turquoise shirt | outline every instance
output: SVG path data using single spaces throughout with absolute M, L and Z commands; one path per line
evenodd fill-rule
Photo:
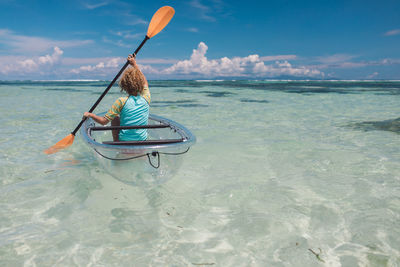
M 120 126 L 133 125 L 148 125 L 149 109 L 149 105 L 145 98 L 140 95 L 136 96 L 131 95 L 128 98 L 120 113 Z M 128 129 L 126 130 L 120 130 L 119 135 L 119 140 L 123 141 L 127 141 L 146 140 L 147 138 L 147 129 Z
M 109 110 L 104 116 L 111 122 L 115 117 L 120 116 L 120 125 L 124 126 L 139 125 L 148 125 L 149 109 L 149 105 L 151 98 L 149 87 L 145 86 L 141 95 L 136 96 L 122 97 L 118 98 Z M 131 129 L 129 130 L 120 130 L 119 135 L 119 140 L 124 141 L 147 140 L 147 129 Z

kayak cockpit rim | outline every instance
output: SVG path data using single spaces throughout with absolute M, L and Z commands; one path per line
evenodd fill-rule
M 81 133 L 86 142 L 93 147 L 109 149 L 113 150 L 118 149 L 165 149 L 171 149 L 176 148 L 180 150 L 185 147 L 189 147 L 195 143 L 195 137 L 188 129 L 176 122 L 150 113 L 149 121 L 160 124 L 153 124 L 138 126 L 95 126 L 95 125 L 92 119 L 87 119 L 84 124 Z M 92 135 L 92 131 L 104 131 L 128 129 L 157 129 L 160 128 L 169 128 L 178 134 L 181 138 L 169 139 L 161 139 L 138 141 L 105 141 L 101 143 L 97 142 Z M 102 113 L 98 115 L 103 115 L 106 113 Z

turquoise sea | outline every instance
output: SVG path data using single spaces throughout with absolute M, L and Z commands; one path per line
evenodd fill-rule
M 151 188 L 136 187 L 124 184 L 110 176 L 97 162 L 95 156 L 78 135 L 70 148 L 52 155 L 45 155 L 43 151 L 70 133 L 109 83 L 102 81 L 2 81 L 0 88 L 0 266 L 263 266 L 400 266 L 400 82 L 390 81 L 149 81 L 152 95 L 151 113 L 172 119 L 184 125 L 196 135 L 198 141 L 185 156 L 184 161 L 176 176 L 164 184 Z M 106 111 L 120 94 L 117 86 L 104 98 L 96 112 Z

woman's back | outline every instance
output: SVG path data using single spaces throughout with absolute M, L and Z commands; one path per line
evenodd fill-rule
M 132 95 L 128 97 L 122 109 L 120 116 L 120 126 L 135 125 L 148 125 L 149 109 L 149 104 L 141 95 L 135 96 Z M 128 130 L 120 130 L 119 136 L 119 140 L 123 141 L 140 140 L 147 140 L 147 129 L 130 129 Z

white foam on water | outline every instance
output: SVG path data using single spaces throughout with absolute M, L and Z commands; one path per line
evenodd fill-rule
M 179 243 L 193 243 L 195 244 L 200 243 L 204 243 L 208 241 L 216 236 L 216 234 L 206 230 L 192 229 L 185 229 L 181 232 L 180 237 L 181 238 L 176 241 Z
M 36 256 L 37 255 L 34 255 L 32 256 L 24 262 L 24 267 L 35 267 L 37 266 L 34 260 L 35 260 Z
M 31 248 L 28 245 L 24 244 L 20 246 L 14 248 L 17 254 L 20 255 L 29 254 L 31 252 Z
M 216 253 L 227 253 L 234 250 L 234 248 L 230 243 L 225 240 L 221 240 L 215 247 L 208 249 L 204 250 L 207 252 Z
M 206 79 L 202 80 L 194 80 L 197 82 L 222 82 L 226 80 L 217 79 L 215 80 L 210 79 L 212 80 Z
M 93 253 L 90 258 L 90 262 L 87 265 L 88 267 L 93 266 L 98 266 L 98 262 L 102 256 L 104 252 L 104 248 L 99 248 L 97 249 L 93 252 Z

